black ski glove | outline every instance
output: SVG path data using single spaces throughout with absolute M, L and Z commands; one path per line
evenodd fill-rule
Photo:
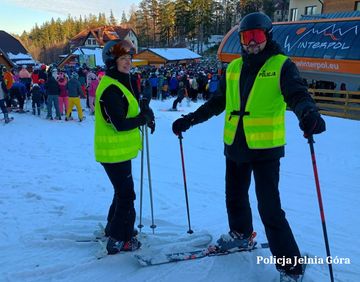
M 155 130 L 155 126 L 156 126 L 154 119 L 153 121 L 147 123 L 148 128 L 150 128 L 150 133 L 153 134 Z
M 155 130 L 155 119 L 154 114 L 152 110 L 149 106 L 149 100 L 148 100 L 145 98 L 144 98 L 140 100 L 140 108 L 141 110 L 140 115 L 145 118 L 145 123 L 150 129 L 150 133 L 153 134 Z
M 149 106 L 149 103 L 147 99 L 143 99 L 141 100 L 140 101 L 140 116 L 144 117 L 145 119 L 145 123 L 149 123 L 153 122 L 155 118 L 152 110 Z
M 307 138 L 312 135 L 314 134 L 318 134 L 323 132 L 327 129 L 326 128 L 325 122 L 321 116 L 318 111 L 312 109 L 305 113 L 301 119 L 301 120 L 299 124 L 300 128 L 304 131 L 304 137 Z
M 147 124 L 153 122 L 155 118 L 152 109 L 148 108 L 149 109 L 145 109 L 141 110 L 140 114 L 139 115 L 144 118 L 146 124 L 147 122 Z
M 178 135 L 182 132 L 184 132 L 189 129 L 192 124 L 193 118 L 193 113 L 191 113 L 187 115 L 184 115 L 180 118 L 174 121 L 173 125 L 172 126 L 173 133 L 176 135 Z

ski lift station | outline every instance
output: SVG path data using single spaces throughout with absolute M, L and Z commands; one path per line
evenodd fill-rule
M 360 17 L 340 18 L 306 20 L 291 22 L 284 22 L 274 23 L 273 32 L 273 39 L 279 43 L 286 56 L 289 56 L 295 62 L 299 69 L 303 78 L 307 79 L 308 84 L 317 81 L 321 81 L 335 83 L 337 90 L 344 82 L 347 90 L 354 91 L 360 91 Z M 218 50 L 218 58 L 224 63 L 228 63 L 241 55 L 241 49 L 238 34 L 238 26 L 234 26 L 225 36 Z

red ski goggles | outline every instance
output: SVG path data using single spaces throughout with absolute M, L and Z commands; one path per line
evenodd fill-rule
M 251 41 L 253 41 L 258 44 L 260 44 L 266 41 L 266 36 L 265 32 L 261 29 L 251 29 L 253 30 L 249 30 L 241 32 L 240 31 L 240 36 L 241 44 L 245 45 L 249 45 Z

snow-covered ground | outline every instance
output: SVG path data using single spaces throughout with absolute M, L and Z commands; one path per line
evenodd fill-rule
M 0 125 L 0 154 L 1 158 L 0 181 L 0 216 L 1 220 L 0 239 L 0 281 L 265 281 L 277 281 L 279 276 L 273 264 L 256 264 L 257 256 L 271 257 L 269 250 L 258 250 L 252 253 L 236 254 L 152 267 L 141 267 L 130 253 L 111 256 L 98 260 L 94 257 L 99 249 L 98 243 L 78 243 L 73 238 L 90 237 L 100 222 L 105 224 L 108 207 L 112 198 L 113 189 L 101 165 L 94 161 L 93 148 L 94 120 L 90 115 L 83 123 L 50 121 L 27 114 L 14 114 L 15 120 L 6 126 Z M 360 281 L 360 251 L 358 245 L 360 234 L 359 206 L 360 184 L 360 122 L 325 116 L 328 128 L 325 133 L 315 137 L 315 149 L 332 257 L 346 259 L 350 264 L 333 264 L 336 281 Z M 169 108 L 172 101 L 151 101 L 156 117 L 156 133 L 149 136 L 151 171 L 153 192 L 155 235 L 152 235 L 150 206 L 147 174 L 145 169 L 143 209 L 144 242 L 156 246 L 156 242 L 168 243 L 186 240 L 188 227 L 180 155 L 179 141 L 171 130 L 172 122 L 182 114 L 195 110 L 201 103 L 188 105 L 183 101 L 182 112 L 168 112 L 159 110 Z M 224 161 L 222 136 L 223 114 L 195 127 L 184 133 L 183 141 L 192 229 L 197 233 L 211 233 L 214 242 L 223 233 L 228 232 L 224 193 Z M 293 113 L 289 112 L 287 116 L 287 136 L 286 157 L 282 159 L 280 189 L 283 207 L 302 252 L 321 259 L 326 256 L 309 148 L 298 127 L 298 123 Z M 329 281 L 328 265 L 315 264 L 308 266 L 305 281 Z M 255 228 L 258 242 L 266 241 L 263 227 L 256 209 L 256 198 L 251 187 L 251 198 Z M 133 162 L 133 174 L 137 195 L 136 206 L 139 217 L 140 155 Z M 163 246 L 171 249 L 172 244 L 168 244 Z

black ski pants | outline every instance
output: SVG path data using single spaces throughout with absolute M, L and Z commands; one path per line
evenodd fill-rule
M 7 108 L 5 104 L 5 99 L 0 99 L 0 108 L 2 112 L 4 115 L 8 113 Z
M 175 110 L 177 109 L 177 104 L 180 103 L 181 103 L 181 102 L 184 98 L 184 96 L 179 96 L 174 100 L 173 104 L 172 109 L 176 109 Z
M 278 188 L 280 163 L 280 159 L 262 161 L 247 163 L 237 163 L 227 159 L 226 162 L 226 203 L 230 230 L 239 232 L 249 236 L 253 232 L 252 215 L 248 193 L 251 181 L 251 176 L 253 172 L 255 183 L 255 188 L 258 204 L 258 210 L 262 221 L 264 225 L 272 256 L 289 258 L 300 257 L 300 253 L 288 222 L 285 217 L 285 212 L 281 209 L 280 197 Z M 294 267 L 290 264 L 285 266 L 277 265 L 277 268 L 281 268 L 286 270 L 286 272 L 296 274 L 301 273 L 301 264 Z
M 110 206 L 107 219 L 110 226 L 109 232 L 109 236 L 120 241 L 129 241 L 133 235 L 134 226 L 136 214 L 134 206 L 134 201 L 136 197 L 134 189 L 134 185 L 132 175 L 132 171 L 131 160 L 119 163 L 102 163 L 103 166 L 114 188 L 114 194 L 112 202 Z

